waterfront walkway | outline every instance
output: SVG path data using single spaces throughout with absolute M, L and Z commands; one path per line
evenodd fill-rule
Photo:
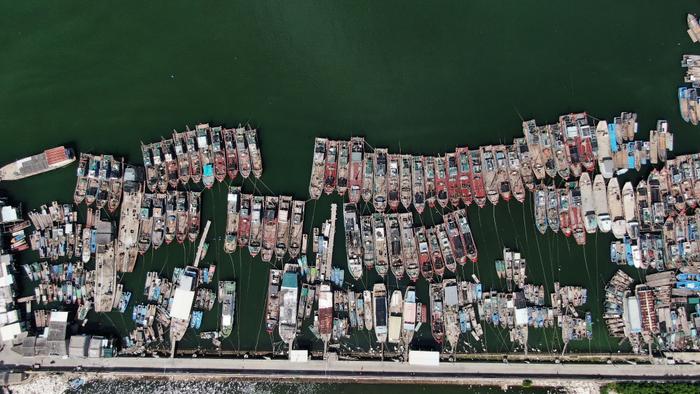
M 374 382 L 444 382 L 448 380 L 455 383 L 473 380 L 526 379 L 590 380 L 603 381 L 630 380 L 700 380 L 700 366 L 692 365 L 640 364 L 566 364 L 488 363 L 478 362 L 442 363 L 437 367 L 420 366 L 396 362 L 319 360 L 297 363 L 284 360 L 205 358 L 145 358 L 123 357 L 97 359 L 93 358 L 83 359 L 51 357 L 23 357 L 13 352 L 7 346 L 0 354 L 6 368 L 29 369 L 38 364 L 38 372 L 75 371 L 78 367 L 81 371 L 123 375 L 158 376 L 176 376 L 186 374 L 203 376 L 254 379 L 274 379 L 291 380 L 301 379 L 334 381 L 347 380 Z

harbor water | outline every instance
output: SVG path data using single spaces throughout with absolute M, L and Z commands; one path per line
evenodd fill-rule
M 155 4 L 61 3 L 17 2 L 4 8 L 0 32 L 4 46 L 0 72 L 0 164 L 65 143 L 80 152 L 110 153 L 141 165 L 140 142 L 150 142 L 202 121 L 234 127 L 240 123 L 258 127 L 264 170 L 261 180 L 234 181 L 247 193 L 292 195 L 297 199 L 307 199 L 314 136 L 344 139 L 361 134 L 371 147 L 387 147 L 392 152 L 433 155 L 454 150 L 455 146 L 476 146 L 509 141 L 522 134 L 521 120 L 534 118 L 541 124 L 555 121 L 560 114 L 581 110 L 608 121 L 622 111 L 638 112 L 640 138 L 645 138 L 658 119 L 667 119 L 675 136 L 675 155 L 700 150 L 698 131 L 681 120 L 676 95 L 682 79 L 681 54 L 697 51 L 686 34 L 685 13 L 699 11 L 690 0 L 665 4 L 650 2 L 521 2 L 461 1 L 435 3 L 398 1 L 308 2 L 259 1 L 207 3 L 194 8 L 190 2 L 171 2 L 165 7 Z M 593 340 L 571 341 L 566 351 L 584 353 L 629 351 L 607 335 L 601 313 L 605 284 L 617 267 L 609 262 L 610 234 L 590 236 L 584 248 L 560 234 L 540 235 L 535 228 L 531 195 L 523 204 L 512 202 L 468 210 L 479 252 L 479 262 L 459 268 L 458 277 L 469 279 L 475 273 L 487 288 L 505 290 L 506 284 L 497 278 L 494 263 L 505 246 L 522 253 L 528 262 L 528 283 L 541 284 L 551 293 L 554 282 L 589 288 L 587 310 L 593 314 Z M 227 184 L 218 184 L 202 193 L 202 220 L 212 220 L 209 252 L 200 266 L 216 265 L 216 279 L 238 281 L 235 325 L 221 350 L 267 351 L 283 347 L 277 336 L 268 336 L 263 327 L 267 274 L 272 265 L 250 258 L 247 250 L 228 255 L 223 252 Z M 156 271 L 169 278 L 174 269 L 193 262 L 194 244 L 164 246 L 139 258 L 134 271 L 118 277 L 134 295 L 127 313 L 90 314 L 87 327 L 71 327 L 72 333 L 85 332 L 122 337 L 132 330 L 131 309 L 143 300 L 145 272 Z M 75 182 L 75 165 L 21 181 L 0 183 L 2 194 L 23 205 L 25 212 L 55 200 L 71 203 Z M 506 331 L 485 325 L 485 341 L 464 338 L 460 351 L 519 352 Z M 558 329 L 530 329 L 529 352 L 561 353 L 563 346 Z M 330 216 L 330 203 L 343 203 L 336 194 L 306 203 L 306 232 Z M 342 342 L 343 350 L 377 349 L 373 333 L 361 330 Z M 208 349 L 212 344 L 189 329 L 178 349 Z M 306 321 L 295 348 L 321 350 L 323 344 L 311 335 Z M 437 349 L 426 324 L 412 342 L 416 349 Z M 204 314 L 201 332 L 218 329 L 220 304 Z M 342 233 L 336 231 L 334 266 L 346 267 Z M 355 290 L 370 288 L 381 278 L 366 271 Z M 414 221 L 429 224 L 440 221 L 441 210 L 430 210 Z M 427 283 L 422 279 L 417 283 L 418 300 L 427 303 Z M 387 276 L 388 291 L 409 284 Z M 19 256 L 20 263 L 32 262 L 39 256 L 26 251 Z M 627 174 L 621 181 L 641 178 L 648 170 Z M 627 270 L 636 280 L 644 277 L 643 271 Z M 249 392 L 308 392 L 282 389 Z M 33 294 L 33 289 L 25 284 L 21 295 Z

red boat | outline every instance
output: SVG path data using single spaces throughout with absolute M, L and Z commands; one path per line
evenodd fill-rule
M 454 153 L 446 153 L 447 175 L 447 187 L 449 200 L 451 204 L 455 207 L 459 207 L 460 197 L 460 185 L 458 175 L 458 171 L 457 158 Z
M 444 224 L 447 231 L 449 242 L 456 260 L 460 265 L 464 265 L 467 260 L 466 250 L 464 240 L 456 219 L 453 213 L 449 213 L 444 215 L 443 216 Z
M 447 204 L 449 200 L 448 195 L 447 185 L 447 181 L 446 162 L 444 157 L 439 157 L 439 156 L 435 158 L 435 179 L 437 202 L 442 208 L 446 208 Z
M 226 159 L 226 168 L 228 177 L 233 180 L 237 177 L 238 173 L 238 165 L 237 152 L 234 137 L 235 129 L 223 129 L 222 133 L 224 144 Z
M 325 170 L 324 177 L 324 190 L 325 194 L 329 195 L 336 189 L 337 177 L 337 141 L 331 140 L 327 140 L 326 153 Z
M 469 206 L 473 201 L 473 196 L 471 188 L 471 170 L 468 147 L 457 147 L 456 152 L 458 165 L 459 193 L 461 198 L 465 205 Z
M 590 137 L 586 138 L 583 138 L 581 142 L 581 160 L 585 170 L 591 173 L 595 172 L 596 159 L 594 154 L 592 145 Z
M 581 191 L 576 181 L 573 181 L 568 184 L 570 191 L 569 220 L 569 225 L 571 230 L 578 245 L 586 245 L 586 232 L 584 228 L 581 211 L 582 207 L 582 200 Z
M 247 246 L 249 241 L 250 235 L 251 206 L 253 196 L 250 194 L 241 194 L 241 202 L 239 216 L 238 239 L 237 241 L 240 248 L 243 248 Z
M 569 214 L 569 208 L 571 204 L 571 195 L 569 190 L 566 186 L 562 188 L 557 190 L 558 195 L 559 217 L 559 226 L 563 233 L 567 237 L 571 236 L 572 232 Z
M 476 203 L 478 207 L 483 208 L 487 201 L 485 188 L 482 175 L 481 158 L 479 150 L 470 150 L 471 164 L 471 178 L 472 186 L 473 198 Z
M 415 228 L 415 234 L 417 242 L 419 255 L 419 263 L 421 275 L 428 281 L 432 281 L 433 275 L 433 267 L 431 263 L 431 257 L 428 238 L 426 232 L 425 227 L 421 226 Z
M 227 171 L 226 166 L 226 159 L 225 152 L 221 144 L 221 133 L 222 127 L 219 126 L 210 128 L 210 137 L 213 155 L 214 167 L 214 175 L 215 179 L 219 182 L 223 182 L 226 176 Z
M 350 144 L 350 163 L 348 184 L 349 192 L 349 199 L 350 203 L 358 203 L 361 196 L 363 181 L 363 170 L 364 148 L 364 139 L 361 137 L 352 137 Z

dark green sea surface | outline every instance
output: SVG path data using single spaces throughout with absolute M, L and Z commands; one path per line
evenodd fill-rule
M 124 155 L 131 163 L 141 164 L 139 142 L 154 141 L 199 122 L 234 126 L 242 122 L 258 127 L 265 170 L 261 181 L 243 181 L 244 192 L 290 194 L 307 200 L 313 138 L 319 136 L 342 138 L 363 134 L 371 146 L 418 154 L 441 154 L 459 145 L 475 146 L 508 141 L 521 134 L 521 120 L 535 118 L 540 123 L 555 121 L 561 113 L 584 110 L 599 118 L 610 119 L 621 111 L 638 112 L 641 138 L 662 118 L 668 120 L 676 138 L 676 155 L 700 149 L 699 131 L 681 121 L 675 92 L 683 77 L 681 54 L 700 50 L 687 36 L 685 13 L 700 10 L 695 2 L 612 1 L 532 1 L 323 1 L 187 2 L 6 2 L 0 15 L 0 134 L 0 162 L 5 163 L 52 146 L 68 144 L 80 151 Z M 609 233 L 590 237 L 585 248 L 560 234 L 538 235 L 533 224 L 532 201 L 523 204 L 512 201 L 469 211 L 479 251 L 479 263 L 459 270 L 460 278 L 476 273 L 487 288 L 506 289 L 498 280 L 493 263 L 505 246 L 519 250 L 527 258 L 529 281 L 552 290 L 554 282 L 589 287 L 589 309 L 594 317 L 594 340 L 569 343 L 569 352 L 618 352 L 617 341 L 608 337 L 601 314 L 603 285 L 617 268 L 609 262 Z M 224 255 L 222 239 L 225 226 L 226 184 L 203 192 L 203 219 L 213 220 L 209 252 L 203 265 L 216 264 L 218 279 L 238 281 L 237 315 L 233 334 L 223 342 L 224 350 L 269 350 L 278 339 L 269 337 L 262 329 L 268 265 L 250 257 L 247 251 Z M 54 200 L 72 202 L 76 165 L 26 180 L 0 184 L 3 193 L 29 210 Z M 156 270 L 169 278 L 174 268 L 191 262 L 195 247 L 174 244 L 139 258 L 135 271 L 121 277 L 134 302 L 143 302 L 144 273 Z M 133 328 L 129 313 L 90 314 L 89 332 L 123 336 Z M 479 344 L 470 338 L 465 348 L 505 353 L 516 349 L 505 331 L 486 326 L 486 340 Z M 531 330 L 528 346 L 546 352 L 561 352 L 563 344 L 557 329 Z M 306 230 L 328 218 L 330 203 L 343 200 L 325 196 L 307 204 Z M 295 347 L 318 350 L 323 345 L 309 334 L 307 321 Z M 374 335 L 362 330 L 344 342 L 347 347 L 367 348 Z M 430 349 L 435 347 L 426 324 L 414 339 L 414 348 Z M 334 265 L 345 267 L 343 234 L 336 232 Z M 190 330 L 180 348 L 209 347 Z M 204 317 L 202 330 L 217 329 L 218 306 Z M 354 285 L 360 291 L 380 279 L 373 272 Z M 419 220 L 431 224 L 441 213 L 433 209 Z M 422 279 L 417 286 L 420 300 L 426 301 L 427 284 Z M 20 256 L 21 262 L 32 262 L 39 256 L 27 251 Z M 388 277 L 389 290 L 408 285 Z M 644 273 L 630 271 L 636 279 Z

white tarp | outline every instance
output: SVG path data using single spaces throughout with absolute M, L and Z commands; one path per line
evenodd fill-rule
M 409 365 L 435 366 L 439 366 L 440 360 L 440 353 L 433 351 L 415 351 L 411 350 L 409 353 Z

